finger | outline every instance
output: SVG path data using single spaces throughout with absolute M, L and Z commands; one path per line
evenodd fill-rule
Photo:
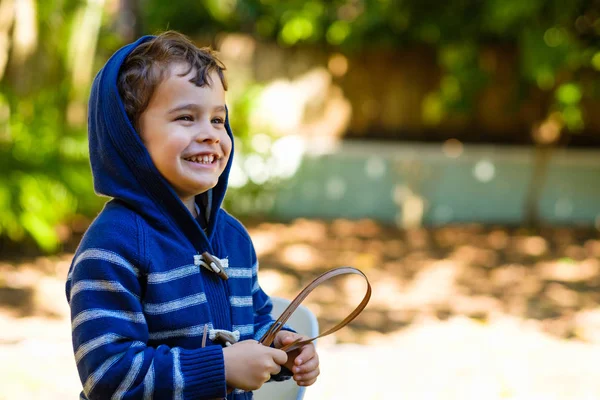
M 304 346 L 300 349 L 300 352 L 296 358 L 294 364 L 299 366 L 311 359 L 315 357 L 316 353 L 314 345 L 311 343 Z
M 268 382 L 271 378 L 271 374 L 268 372 L 266 372 L 262 377 L 262 382 L 264 383 Z
M 317 379 L 315 377 L 315 379 L 307 381 L 303 381 L 297 382 L 298 386 L 309 386 L 315 383 Z
M 311 384 L 315 382 L 320 373 L 320 371 L 317 367 L 317 369 L 307 372 L 308 373 L 298 374 L 294 375 L 293 379 L 298 383 L 309 383 Z
M 280 331 L 276 337 L 279 341 L 282 344 L 286 344 L 292 341 L 295 335 L 293 332 L 285 331 Z
M 282 342 L 284 342 L 284 344 L 288 344 L 300 338 L 301 338 L 301 336 L 292 332 L 286 331 L 284 335 L 282 337 Z
M 296 384 L 299 386 L 309 386 L 313 384 L 317 381 L 317 378 L 315 378 L 311 380 L 296 381 Z
M 294 374 L 294 380 L 299 381 L 304 381 L 314 379 L 320 374 L 320 370 L 318 367 L 314 369 L 309 371 L 305 373 L 298 374 Z
M 270 375 L 277 375 L 281 370 L 281 366 L 277 364 L 273 363 L 273 364 L 270 370 Z M 270 377 L 269 378 L 270 380 Z
M 267 348 L 270 350 L 270 354 L 272 357 L 274 362 L 280 365 L 286 364 L 288 357 L 287 353 L 281 350 L 272 348 Z
M 313 358 L 307 361 L 300 365 L 296 366 L 294 366 L 293 371 L 294 374 L 302 374 L 316 369 L 319 365 L 319 361 L 317 357 L 313 357 Z
M 274 344 L 276 348 L 279 348 L 290 343 L 294 341 L 295 339 L 296 334 L 292 332 L 288 331 L 281 331 L 276 335 L 275 339 Z
M 296 343 L 309 339 L 309 338 L 303 335 L 295 334 L 290 334 L 292 335 L 287 335 L 281 343 L 281 346 L 295 346 Z M 301 348 L 297 348 L 295 351 L 299 352 Z

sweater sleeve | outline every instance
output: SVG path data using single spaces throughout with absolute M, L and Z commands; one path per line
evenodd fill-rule
M 254 340 L 260 340 L 265 333 L 269 330 L 275 321 L 271 314 L 273 308 L 273 304 L 271 299 L 261 288 L 258 281 L 258 262 L 254 248 L 252 246 L 252 260 L 253 266 L 252 270 L 253 288 L 252 292 L 254 312 Z M 290 379 L 293 374 L 291 371 L 284 367 L 281 370 L 278 374 L 270 376 L 272 381 L 284 381 Z M 287 325 L 283 325 L 282 330 L 288 330 L 286 331 L 297 332 Z
M 254 339 L 259 340 L 270 328 L 275 321 L 271 314 L 273 309 L 273 304 L 271 298 L 261 289 L 258 279 L 258 273 L 259 265 L 254 248 L 252 246 L 252 287 L 252 302 L 254 309 Z M 295 332 L 291 327 L 284 325 L 283 330 Z
M 72 338 L 75 358 L 84 393 L 88 399 L 150 399 L 154 398 L 191 399 L 204 399 L 225 398 L 226 386 L 223 354 L 221 346 L 209 346 L 199 349 L 186 349 L 161 345 L 154 348 L 148 345 L 149 335 L 142 302 L 142 288 L 139 269 L 125 252 L 110 250 L 103 248 L 80 248 L 71 267 L 66 286 L 66 290 L 71 312 Z

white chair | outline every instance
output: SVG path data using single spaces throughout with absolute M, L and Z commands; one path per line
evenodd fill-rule
M 298 386 L 294 380 L 292 379 L 283 382 L 270 382 L 265 384 L 258 390 L 254 392 L 254 400 L 302 400 L 304 396 L 306 388 Z M 286 324 L 301 334 L 312 338 L 317 336 L 319 332 L 318 322 L 315 316 L 309 309 L 302 305 L 300 305 L 289 319 Z M 272 316 L 276 320 L 289 304 L 289 300 L 277 297 L 271 297 L 273 304 Z

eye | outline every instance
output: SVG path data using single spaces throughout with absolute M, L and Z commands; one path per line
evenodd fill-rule
M 193 117 L 190 115 L 182 115 L 178 117 L 177 116 L 176 121 L 193 121 Z
M 222 124 L 224 123 L 224 119 L 219 117 L 218 117 L 211 119 L 211 123 L 216 124 Z

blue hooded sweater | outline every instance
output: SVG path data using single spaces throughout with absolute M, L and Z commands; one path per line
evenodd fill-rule
M 67 278 L 66 293 L 71 311 L 73 345 L 78 372 L 83 386 L 81 399 L 252 399 L 252 393 L 236 390 L 227 396 L 222 345 L 208 339 L 202 348 L 202 340 L 205 327 L 212 332 L 217 329 L 239 332 L 240 340 L 259 339 L 272 325 L 272 303 L 257 282 L 258 261 L 250 238 L 243 225 L 220 208 L 225 192 L 234 151 L 215 188 L 211 189 L 208 221 L 205 232 L 153 164 L 149 154 L 129 120 L 117 89 L 117 79 L 120 67 L 130 52 L 141 43 L 153 37 L 145 36 L 117 51 L 95 77 L 89 101 L 89 152 L 96 193 L 112 198 L 86 231 L 77 250 Z M 195 256 L 207 252 L 227 262 L 228 281 L 195 264 Z M 290 372 L 284 369 L 283 373 L 272 378 L 276 380 L 289 378 Z M 233 138 L 227 118 L 225 124 L 228 134 Z

